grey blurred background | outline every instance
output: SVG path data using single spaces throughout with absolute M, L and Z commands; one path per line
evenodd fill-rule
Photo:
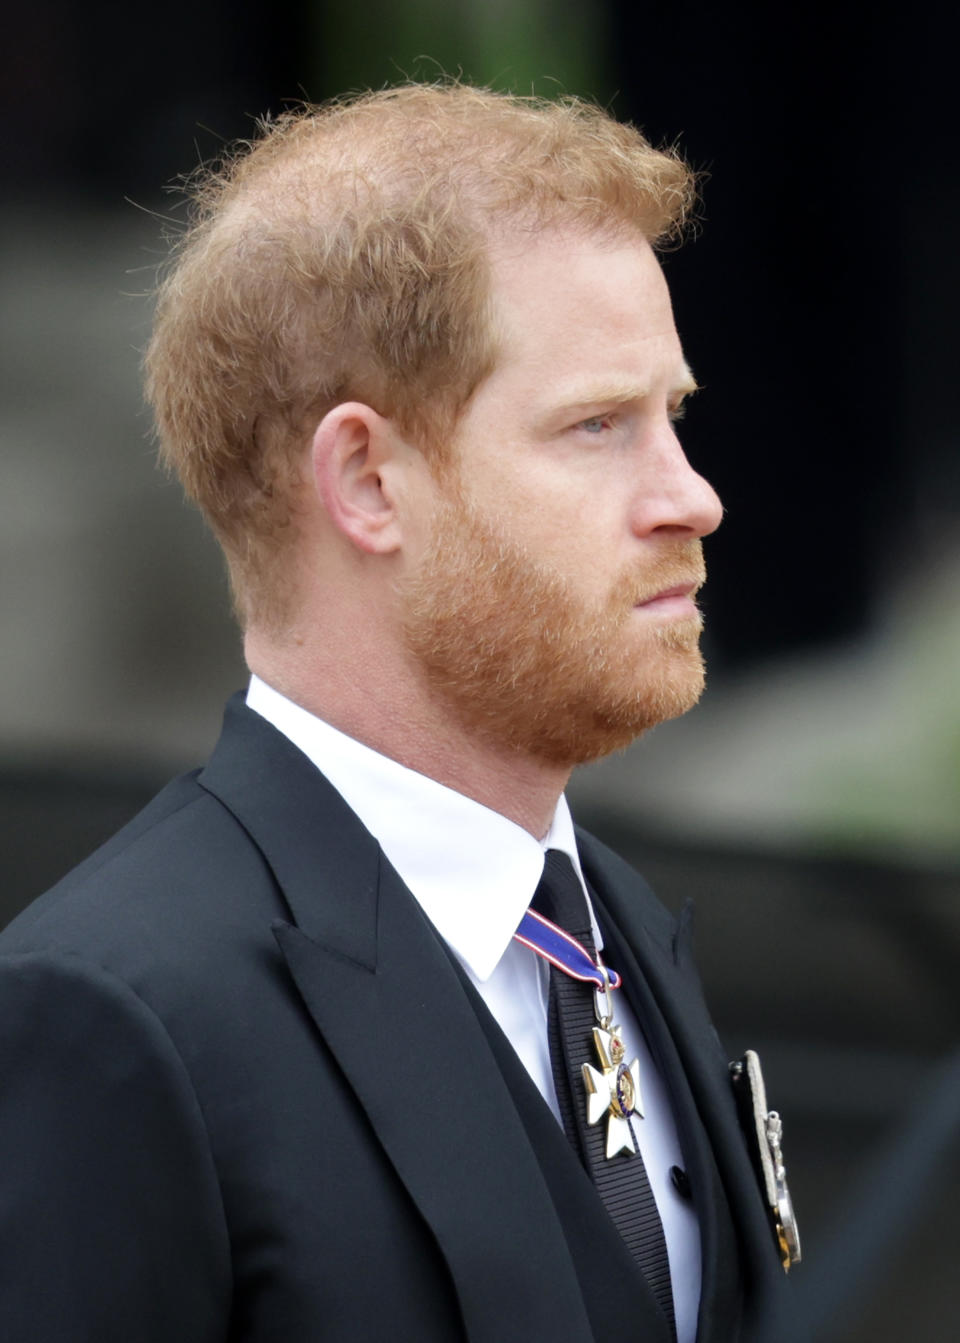
M 711 685 L 701 706 L 618 757 L 581 773 L 571 789 L 577 815 L 620 847 L 675 907 L 690 895 L 698 902 L 699 961 L 730 1057 L 754 1046 L 765 1061 L 770 1099 L 784 1113 L 786 1154 L 807 1253 L 797 1283 L 820 1302 L 824 1340 L 953 1340 L 960 1329 L 952 1211 L 960 1189 L 956 1109 L 941 1085 L 939 1111 L 923 1088 L 960 1044 L 960 709 L 956 689 L 960 664 L 960 469 L 956 445 L 957 184 L 952 60 L 933 4 L 888 19 L 851 5 L 624 4 L 621 0 L 432 0 L 412 6 L 291 0 L 275 5 L 176 0 L 141 20 L 120 4 L 42 0 L 7 17 L 0 84 L 3 203 L 0 213 L 0 919 L 6 918 L 126 819 L 170 773 L 200 763 L 217 736 L 222 700 L 245 680 L 220 560 L 197 517 L 157 470 L 137 374 L 156 267 L 185 216 L 180 197 L 163 186 L 291 102 L 446 71 L 513 89 L 586 94 L 681 148 L 705 175 L 702 236 L 666 261 L 682 336 L 704 391 L 683 426 L 688 453 L 724 497 L 728 519 L 709 544 L 707 606 Z M 945 1114 L 938 1136 L 884 1156 L 907 1128 Z

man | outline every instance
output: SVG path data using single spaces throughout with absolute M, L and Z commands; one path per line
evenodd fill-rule
M 652 243 L 676 234 L 692 196 L 687 168 L 589 106 L 514 99 L 464 87 L 407 87 L 284 118 L 200 190 L 200 210 L 163 285 L 146 368 L 164 453 L 205 513 L 227 557 L 253 679 L 206 769 L 173 783 L 127 828 L 16 921 L 1 940 L 0 1319 L 10 1340 L 342 1340 L 370 1330 L 394 1340 L 733 1340 L 773 1307 L 783 1272 L 736 1112 L 730 1076 L 700 998 L 687 938 L 625 864 L 572 826 L 562 792 L 573 765 L 601 756 L 696 702 L 703 686 L 696 593 L 704 578 L 700 542 L 721 520 L 716 494 L 686 463 L 672 424 L 693 390 Z

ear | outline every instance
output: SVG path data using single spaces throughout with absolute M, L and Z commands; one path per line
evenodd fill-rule
M 326 415 L 315 432 L 312 444 L 312 466 L 315 489 L 333 525 L 359 549 L 372 554 L 387 554 L 399 550 L 402 539 L 397 507 L 397 487 L 404 468 L 405 457 L 411 450 L 404 442 L 392 423 L 363 402 L 346 402 L 337 406 Z

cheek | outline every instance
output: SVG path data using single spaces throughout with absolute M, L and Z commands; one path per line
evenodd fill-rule
M 496 472 L 477 470 L 464 485 L 469 510 L 490 531 L 522 550 L 533 564 L 560 577 L 582 599 L 607 600 L 612 579 L 629 561 L 619 539 L 628 532 L 616 490 L 597 491 L 592 473 L 588 479 L 545 459 L 532 471 L 527 460 L 524 470 L 519 467 L 519 449 L 511 446 L 498 457 Z
M 616 525 L 606 510 L 600 512 L 588 489 L 556 489 L 556 480 L 533 483 L 515 481 L 508 478 L 502 479 L 494 496 L 483 507 L 483 511 L 493 522 L 544 554 L 554 553 L 560 558 L 574 551 L 589 553 L 610 548 Z

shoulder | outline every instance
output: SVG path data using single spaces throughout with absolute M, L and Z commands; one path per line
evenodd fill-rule
M 14 920 L 0 936 L 0 1091 L 4 1112 L 0 1132 L 18 1105 L 22 1114 L 13 1145 L 30 1146 L 28 1113 L 48 1115 L 50 1128 L 40 1146 L 52 1141 L 56 1113 L 79 1112 L 72 1131 L 83 1133 L 104 1161 L 118 1140 L 99 1141 L 115 1124 L 134 1126 L 165 1152 L 177 1140 L 210 1185 L 206 1132 L 219 1088 L 242 1051 L 267 1053 L 270 1032 L 287 1011 L 272 925 L 287 916 L 283 897 L 258 846 L 225 805 L 188 775 L 173 782 L 106 844 Z M 109 1109 L 109 1121 L 97 1126 L 100 1107 Z
M 249 895 L 252 888 L 269 884 L 267 871 L 249 835 L 222 804 L 197 784 L 195 773 L 174 780 L 121 830 L 49 890 L 26 907 L 0 935 L 0 952 L 43 950 L 80 952 L 129 935 L 156 948 L 164 927 L 172 930 L 176 920 L 193 925 L 216 913 L 228 888 L 234 901 Z
M 0 935 L 0 978 L 15 985 L 9 990 L 23 996 L 33 989 L 66 1013 L 80 1011 L 80 1004 L 109 1003 L 115 1015 L 138 1019 L 137 1003 L 176 1030 L 176 1022 L 209 1017 L 218 1004 L 240 998 L 263 971 L 264 959 L 275 951 L 270 925 L 287 914 L 283 898 L 261 851 L 228 809 L 188 775 L 169 784 L 144 810 L 95 853 L 22 912 Z

